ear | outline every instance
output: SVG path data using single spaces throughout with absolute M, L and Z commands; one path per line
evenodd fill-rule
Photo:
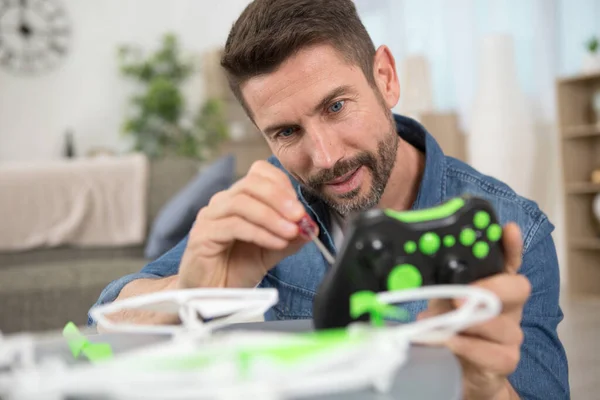
M 395 60 L 388 46 L 382 45 L 377 50 L 374 58 L 373 71 L 375 82 L 382 96 L 382 97 L 389 109 L 395 107 L 399 100 L 400 92 L 400 85 L 397 73 Z

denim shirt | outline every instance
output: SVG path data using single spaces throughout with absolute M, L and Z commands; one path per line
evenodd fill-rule
M 425 154 L 425 168 L 417 197 L 412 208 L 421 209 L 435 206 L 453 197 L 468 193 L 487 199 L 494 206 L 501 224 L 513 221 L 519 225 L 524 239 L 523 261 L 519 272 L 528 278 L 532 287 L 531 295 L 524 307 L 521 324 L 524 334 L 520 361 L 516 370 L 508 379 L 523 399 L 569 399 L 568 364 L 565 352 L 557 334 L 557 326 L 564 316 L 559 304 L 560 279 L 557 256 L 552 236 L 554 226 L 535 203 L 518 195 L 507 185 L 491 177 L 483 175 L 463 162 L 445 155 L 433 137 L 417 121 L 395 114 L 398 135 Z M 267 274 L 258 286 L 264 288 L 277 288 L 280 301 L 265 314 L 265 320 L 302 319 L 311 318 L 313 299 L 320 283 L 330 266 L 312 241 L 295 254 L 284 259 Z M 102 304 L 113 301 L 125 285 L 135 279 L 164 277 L 177 274 L 181 257 L 187 243 L 186 239 L 155 261 L 149 263 L 138 273 L 126 276 L 112 282 L 103 290 L 96 304 Z M 329 212 L 324 202 L 306 197 L 298 183 L 285 170 L 274 156 L 268 160 L 288 175 L 306 209 L 320 227 L 320 238 L 334 255 L 336 251 L 330 232 Z M 427 307 L 425 300 L 404 305 L 413 318 Z M 89 318 L 89 325 L 95 325 L 94 321 Z

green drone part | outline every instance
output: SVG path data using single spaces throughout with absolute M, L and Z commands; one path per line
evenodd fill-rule
M 356 344 L 363 340 L 364 336 L 350 335 L 346 329 L 332 329 L 316 332 L 312 332 L 304 334 L 298 334 L 297 337 L 303 339 L 298 343 L 277 345 L 259 346 L 241 350 L 239 354 L 241 360 L 248 362 L 253 358 L 257 358 L 264 357 L 273 359 L 283 364 L 292 364 L 322 352 L 333 350 L 340 347 Z
M 384 326 L 384 318 L 395 318 L 405 320 L 408 318 L 408 313 L 404 310 L 397 307 L 380 302 L 377 298 L 375 293 L 371 291 L 360 291 L 353 294 L 350 299 L 350 313 L 352 318 L 355 319 L 366 313 L 369 313 L 372 325 L 378 327 Z
M 91 362 L 96 362 L 111 358 L 113 354 L 111 346 L 106 343 L 92 343 L 83 335 L 82 335 L 77 327 L 72 321 L 66 324 L 63 330 L 63 336 L 67 341 L 69 347 L 74 358 L 78 358 L 82 355 L 86 357 Z
M 312 358 L 320 354 L 343 348 L 351 348 L 367 339 L 368 334 L 355 333 L 351 334 L 344 328 L 294 334 L 292 343 L 283 343 L 252 345 L 244 345 L 236 347 L 200 349 L 194 352 L 187 352 L 183 354 L 152 356 L 134 360 L 126 366 L 150 370 L 187 371 L 208 368 L 218 363 L 235 361 L 241 378 L 249 378 L 253 360 L 269 359 L 283 366 L 289 366 Z
M 352 347 L 369 338 L 367 333 L 351 333 L 344 328 L 294 334 L 298 342 L 236 347 L 226 349 L 200 351 L 177 355 L 170 355 L 152 356 L 136 360 L 132 362 L 144 370 L 172 370 L 186 371 L 205 368 L 232 358 L 237 360 L 240 376 L 249 376 L 252 361 L 258 359 L 270 359 L 282 365 L 292 365 L 320 354 L 346 347 Z M 92 343 L 82 334 L 73 322 L 68 322 L 63 330 L 63 334 L 74 357 L 84 356 L 93 363 L 111 358 L 113 354 L 110 344 L 104 343 Z M 351 309 L 353 314 L 361 315 L 370 312 L 373 326 L 383 326 L 383 317 L 407 318 L 407 312 L 394 306 L 381 303 L 377 300 L 375 293 L 366 291 L 357 293 L 352 297 Z
M 450 216 L 462 208 L 466 204 L 463 198 L 454 198 L 445 203 L 432 208 L 420 210 L 397 211 L 389 209 L 384 210 L 384 213 L 388 216 L 396 219 L 402 222 L 409 223 L 414 223 L 442 219 Z

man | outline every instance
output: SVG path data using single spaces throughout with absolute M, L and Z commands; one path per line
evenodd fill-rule
M 417 122 L 391 113 L 401 94 L 394 59 L 386 46 L 375 49 L 350 0 L 256 0 L 247 7 L 230 31 L 222 61 L 235 94 L 267 141 L 275 157 L 254 164 L 246 176 L 229 189 L 215 195 L 208 206 L 201 210 L 187 238 L 164 256 L 146 266 L 141 272 L 112 282 L 101 295 L 98 304 L 145 293 L 181 288 L 218 287 L 273 287 L 279 290 L 280 302 L 265 315 L 267 319 L 311 318 L 313 296 L 329 266 L 314 244 L 301 238 L 296 224 L 306 211 L 319 225 L 319 236 L 333 253 L 340 244 L 348 214 L 378 206 L 400 210 L 430 207 L 467 192 L 488 199 L 494 206 L 504 227 L 504 243 L 506 250 L 506 273 L 474 283 L 497 294 L 503 305 L 501 316 L 462 333 L 445 343 L 458 357 L 464 370 L 464 390 L 466 399 L 569 398 L 567 360 L 555 329 L 562 318 L 559 301 L 559 275 L 556 254 L 551 234 L 553 226 L 534 203 L 517 195 L 508 186 L 444 155 L 434 139 Z M 408 309 L 419 318 L 447 311 L 457 305 L 446 301 L 412 302 Z M 156 324 L 176 322 L 156 314 L 146 312 L 115 315 L 115 319 Z

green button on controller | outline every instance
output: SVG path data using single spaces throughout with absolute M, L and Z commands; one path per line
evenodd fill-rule
M 451 247 L 455 245 L 456 241 L 455 237 L 451 235 L 446 235 L 443 239 L 444 246 L 447 247 Z
M 475 242 L 476 238 L 476 234 L 474 230 L 469 228 L 464 228 L 460 234 L 459 239 L 461 243 L 465 246 L 470 246 Z
M 417 249 L 417 244 L 413 241 L 407 241 L 404 245 L 404 251 L 408 254 L 413 254 Z
M 475 243 L 472 249 L 473 253 L 474 256 L 479 259 L 484 259 L 489 253 L 489 247 L 487 243 L 480 241 L 476 243 Z
M 487 236 L 490 241 L 494 242 L 499 241 L 502 235 L 502 228 L 497 224 L 493 224 L 488 227 L 487 232 Z
M 435 253 L 439 250 L 440 244 L 440 239 L 438 235 L 431 232 L 429 232 L 422 235 L 419 241 L 419 248 L 422 253 L 427 255 L 431 255 Z
M 408 264 L 402 264 L 397 266 L 389 273 L 387 281 L 388 289 L 389 291 L 393 291 L 406 289 L 417 288 L 422 285 L 422 277 L 420 272 L 414 265 Z
M 473 221 L 474 226 L 478 229 L 482 230 L 486 228 L 487 228 L 490 223 L 491 219 L 489 214 L 487 212 L 483 211 L 478 211 L 475 215 Z

